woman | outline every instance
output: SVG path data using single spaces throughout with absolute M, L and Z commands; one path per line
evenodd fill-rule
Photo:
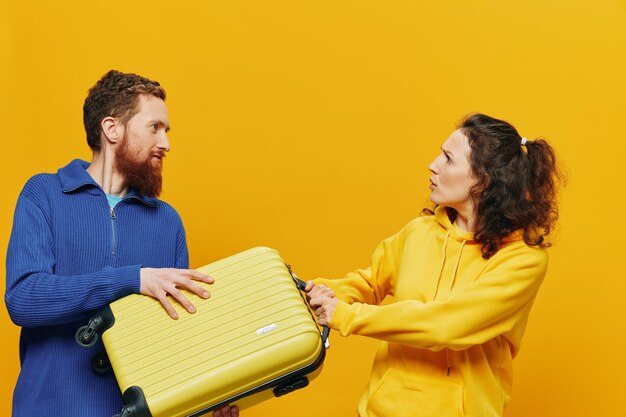
M 501 416 L 511 393 L 512 360 L 518 352 L 530 310 L 547 268 L 546 238 L 557 219 L 556 192 L 560 178 L 553 149 L 542 139 L 527 142 L 510 123 L 481 114 L 467 116 L 441 147 L 441 154 L 430 164 L 430 198 L 435 207 L 412 221 L 396 234 L 380 243 L 373 254 L 371 266 L 336 280 L 320 279 L 307 283 L 308 299 L 321 324 L 326 324 L 346 336 L 355 334 L 382 340 L 375 359 L 369 384 L 357 405 L 360 417 L 394 417 Z M 379 305 L 388 295 L 392 302 Z

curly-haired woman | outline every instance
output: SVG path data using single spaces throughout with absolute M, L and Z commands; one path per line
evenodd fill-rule
M 548 263 L 546 236 L 553 230 L 557 218 L 556 193 L 561 178 L 553 149 L 542 139 L 532 141 L 521 137 L 510 123 L 481 114 L 474 114 L 465 118 L 441 147 L 441 153 L 430 165 L 430 198 L 435 207 L 412 221 L 396 234 L 380 243 L 372 255 L 371 266 L 335 280 L 319 279 L 307 284 L 309 301 L 321 324 L 328 324 L 344 336 L 355 334 L 382 340 L 374 362 L 370 380 L 357 406 L 360 417 L 445 417 L 452 416 L 501 417 L 511 392 L 513 359 L 518 353 L 530 310 L 546 272 Z

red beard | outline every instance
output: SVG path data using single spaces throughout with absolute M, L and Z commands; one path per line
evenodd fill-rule
M 160 162 L 154 166 L 152 161 L 153 153 L 152 151 L 145 160 L 140 160 L 138 155 L 133 155 L 129 147 L 129 141 L 127 135 L 124 135 L 123 142 L 116 150 L 116 166 L 117 170 L 124 178 L 128 186 L 135 189 L 139 194 L 150 197 L 155 197 L 159 196 L 162 189 L 162 159 L 166 155 L 161 152 L 157 153 L 161 158 Z

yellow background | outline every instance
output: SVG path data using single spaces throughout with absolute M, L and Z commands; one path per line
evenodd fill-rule
M 88 88 L 111 67 L 160 80 L 168 92 L 172 150 L 166 161 L 164 198 L 177 208 L 185 223 L 194 268 L 256 244 L 278 248 L 302 278 L 337 276 L 367 264 L 373 247 L 417 215 L 428 197 L 428 164 L 463 114 L 477 110 L 513 122 L 526 137 L 546 136 L 556 148 L 569 174 L 569 184 L 562 195 L 560 228 L 551 255 L 549 274 L 535 304 L 520 356 L 516 359 L 514 393 L 506 416 L 622 416 L 626 389 L 624 244 L 621 232 L 625 170 L 624 113 L 626 109 L 626 2 L 622 0 L 574 1 L 391 1 L 296 0 L 59 2 L 0 0 L 0 83 L 1 171 L 0 251 L 5 254 L 15 201 L 26 179 L 40 171 L 52 172 L 75 157 L 90 158 L 82 126 L 82 104 Z M 376 342 L 358 337 L 345 339 L 334 335 L 323 373 L 309 388 L 248 410 L 244 416 L 351 416 L 366 381 Z M 9 415 L 11 394 L 18 371 L 18 332 L 4 309 L 0 313 L 1 344 L 0 415 Z

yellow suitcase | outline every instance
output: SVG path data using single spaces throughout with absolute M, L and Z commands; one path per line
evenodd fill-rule
M 325 344 L 328 334 L 327 327 L 321 334 L 301 292 L 304 284 L 294 275 L 275 249 L 256 247 L 197 269 L 215 278 L 215 283 L 208 287 L 212 295 L 207 301 L 191 293 L 185 294 L 197 308 L 197 313 L 189 314 L 178 305 L 179 320 L 171 319 L 158 301 L 150 297 L 134 294 L 111 303 L 77 332 L 76 341 L 87 348 L 94 345 L 100 333 L 112 368 L 124 397 L 124 407 L 118 417 L 194 417 L 203 415 L 230 403 L 244 409 L 259 402 L 305 387 L 320 371 L 325 355 Z M 106 368 L 106 356 L 95 356 L 94 369 Z

